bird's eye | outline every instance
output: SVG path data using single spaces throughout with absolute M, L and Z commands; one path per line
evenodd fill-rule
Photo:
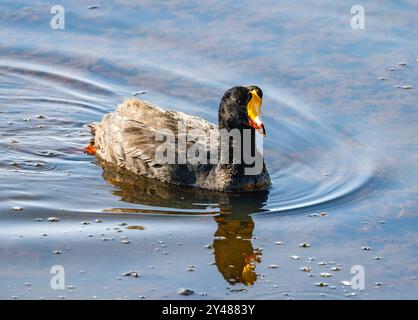
M 252 98 L 252 93 L 249 91 L 247 94 L 247 104 Z

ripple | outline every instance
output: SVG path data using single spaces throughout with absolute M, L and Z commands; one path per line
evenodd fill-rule
M 59 167 L 58 166 L 57 164 L 45 161 L 35 160 L 21 160 L 17 161 L 13 161 L 8 163 L 0 162 L 0 168 L 4 168 L 8 170 L 11 170 L 19 172 L 42 172 L 55 170 Z
M 224 195 L 198 190 L 183 190 L 170 186 L 161 186 L 146 181 L 142 182 L 113 170 L 104 169 L 103 177 L 115 187 L 105 203 L 99 204 L 98 212 L 119 213 L 201 215 L 240 211 L 246 214 L 264 212 L 281 212 L 323 205 L 331 206 L 343 198 L 355 198 L 355 193 L 361 190 L 374 178 L 374 161 L 371 151 L 365 146 L 350 137 L 339 132 L 317 117 L 310 106 L 285 90 L 269 86 L 263 86 L 265 97 L 264 101 L 268 134 L 264 142 L 264 154 L 273 185 L 267 194 L 245 200 L 245 196 Z M 38 172 L 75 170 L 89 176 L 95 174 L 91 167 L 85 165 L 89 160 L 80 151 L 90 138 L 84 126 L 89 122 L 98 121 L 108 110 L 117 107 L 110 98 L 115 96 L 115 88 L 111 85 L 73 74 L 63 69 L 54 70 L 48 66 L 0 60 L 0 76 L 5 84 L 1 86 L 0 97 L 5 119 L 13 124 L 3 133 L 6 137 L 9 133 L 16 134 L 16 139 L 25 142 L 14 147 L 13 159 L 26 159 L 17 161 L 3 160 L 0 167 L 10 171 L 29 172 Z M 187 75 L 187 82 L 199 88 L 208 87 L 217 92 L 222 92 L 227 84 Z M 93 185 L 85 179 L 79 193 L 105 188 L 97 184 Z M 132 204 L 125 209 L 118 206 L 108 209 L 114 201 L 113 197 L 120 198 L 125 204 Z M 61 184 L 76 184 L 69 175 L 65 175 Z M 176 99 L 181 108 L 192 105 L 190 101 Z M 42 123 L 42 131 L 34 135 L 33 127 Z M 162 96 L 161 107 L 167 107 L 164 101 L 171 101 L 172 97 Z M 28 113 L 44 115 L 41 119 L 28 117 Z M 214 203 L 213 207 L 204 207 L 198 203 Z M 162 71 L 161 66 L 150 66 Z M 98 174 L 95 181 L 102 178 Z M 180 193 L 186 196 L 178 198 Z M 21 120 L 28 118 L 28 123 Z M 196 112 L 196 107 L 190 112 Z

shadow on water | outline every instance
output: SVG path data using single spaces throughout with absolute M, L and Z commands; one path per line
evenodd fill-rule
M 215 262 L 218 270 L 229 284 L 239 284 L 250 285 L 254 284 L 257 278 L 255 270 L 256 264 L 261 262 L 261 252 L 253 247 L 252 240 L 255 223 L 250 214 L 266 211 L 263 207 L 267 201 L 269 191 L 263 191 L 250 193 L 224 193 L 192 188 L 163 184 L 157 181 L 133 175 L 125 170 L 103 161 L 98 161 L 103 170 L 103 176 L 105 180 L 117 188 L 112 192 L 120 197 L 122 201 L 143 205 L 151 206 L 157 209 L 139 209 L 113 208 L 105 211 L 114 213 L 167 214 L 179 214 L 183 215 L 192 214 L 212 214 L 217 225 L 212 246 L 214 250 Z M 203 210 L 195 207 L 207 207 Z

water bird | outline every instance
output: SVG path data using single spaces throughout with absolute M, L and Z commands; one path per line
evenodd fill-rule
M 262 90 L 256 86 L 236 86 L 226 91 L 221 99 L 218 114 L 218 126 L 198 117 L 181 112 L 170 110 L 165 110 L 142 100 L 131 98 L 126 100 L 113 112 L 106 114 L 100 122 L 89 125 L 93 137 L 89 146 L 85 149 L 87 153 L 94 154 L 102 161 L 121 167 L 135 174 L 158 180 L 164 183 L 187 186 L 224 192 L 248 192 L 268 189 L 271 185 L 271 180 L 263 158 L 256 145 L 256 131 L 262 135 L 266 136 L 266 131 L 261 118 L 261 109 L 263 94 Z M 175 133 L 175 146 L 180 145 L 180 141 L 185 141 L 188 150 L 195 144 L 199 147 L 208 147 L 208 152 L 204 154 L 204 161 L 196 163 L 181 162 L 179 148 L 175 149 L 174 163 L 162 163 L 155 158 L 159 143 L 155 137 L 165 131 Z M 227 153 L 223 152 L 218 145 L 214 147 L 206 140 L 201 139 L 201 135 L 209 135 L 211 131 L 220 133 L 223 129 L 229 132 L 235 131 L 239 134 L 237 139 L 228 136 L 227 143 Z M 194 138 L 184 137 L 184 133 L 179 130 L 182 125 L 188 133 L 196 129 L 200 132 L 200 136 Z M 249 149 L 255 163 L 247 163 L 245 156 L 245 144 L 249 141 Z M 226 160 L 212 163 L 209 158 L 213 154 L 226 154 Z M 254 174 L 248 174 L 249 170 L 256 165 L 259 158 L 259 171 Z

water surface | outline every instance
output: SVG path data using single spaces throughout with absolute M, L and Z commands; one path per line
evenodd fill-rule
M 175 1 L 165 5 L 144 1 L 134 4 L 128 1 L 63 1 L 66 12 L 65 30 L 51 30 L 50 6 L 40 1 L 5 1 L 0 4 L 0 220 L 0 298 L 185 298 L 177 294 L 178 288 L 193 288 L 196 293 L 189 299 L 222 298 L 243 299 L 325 299 L 416 298 L 418 290 L 417 249 L 417 125 L 418 13 L 415 1 L 366 3 L 366 30 L 351 30 L 350 1 L 312 1 L 264 1 L 260 4 L 227 2 L 204 3 Z M 136 92 L 147 91 L 139 97 L 161 106 L 190 113 L 215 122 L 220 98 L 225 90 L 237 84 L 256 84 L 264 90 L 263 116 L 268 134 L 264 144 L 265 155 L 273 186 L 268 192 L 232 195 L 163 185 L 144 179 L 138 179 L 113 167 L 103 166 L 82 150 L 90 140 L 87 124 L 98 120 Z M 350 268 L 359 264 L 365 268 L 366 289 L 356 291 L 340 282 L 351 279 Z M 66 273 L 67 290 L 51 290 L 49 269 L 54 265 L 63 265 Z M 139 271 L 141 278 L 122 276 L 129 271 Z M 46 221 L 51 216 L 60 218 L 56 224 Z M 316 287 L 317 282 L 327 282 L 327 287 Z M 329 273 L 333 276 L 325 279 L 320 273 Z M 309 243 L 311 247 L 301 248 L 300 243 Z M 312 272 L 299 271 L 306 265 Z M 87 9 L 93 3 L 98 9 Z

